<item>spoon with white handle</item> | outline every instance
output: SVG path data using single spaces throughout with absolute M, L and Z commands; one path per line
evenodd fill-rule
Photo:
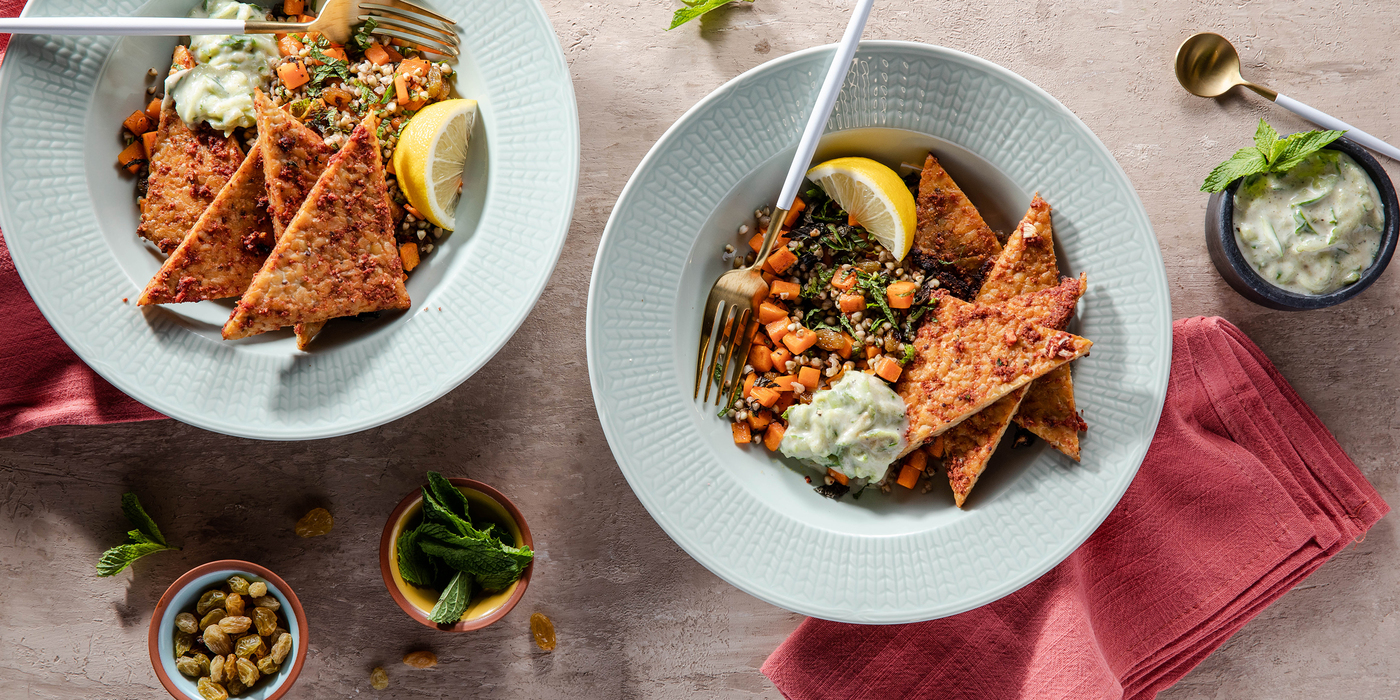
M 1175 61 L 1175 72 L 1181 85 L 1192 94 L 1203 97 L 1218 97 L 1237 85 L 1244 86 L 1290 111 L 1326 129 L 1346 132 L 1346 137 L 1400 162 L 1400 149 L 1385 142 L 1338 119 L 1269 88 L 1247 81 L 1242 77 L 1238 52 L 1225 37 L 1212 33 L 1200 33 L 1190 37 L 1179 47 Z

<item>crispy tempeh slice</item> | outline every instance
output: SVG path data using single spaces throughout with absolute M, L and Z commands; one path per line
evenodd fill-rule
M 265 191 L 260 148 L 255 144 L 234 176 L 200 217 L 189 234 L 148 284 L 138 301 L 138 305 L 190 302 L 241 296 L 267 257 L 271 241 L 271 225 L 264 204 Z
M 275 235 L 278 239 L 296 215 L 307 195 L 325 169 L 327 161 L 334 153 L 334 149 L 326 145 L 320 136 L 273 103 L 261 90 L 256 90 L 254 97 L 259 134 L 269 134 L 268 157 L 265 161 L 268 203 L 272 218 Z M 305 350 L 323 324 L 313 324 L 312 328 L 300 323 L 296 328 L 299 349 Z
M 926 158 L 920 181 L 917 199 L 917 226 L 911 251 L 913 263 L 938 280 L 942 288 L 963 301 L 972 301 L 981 287 L 988 268 L 993 264 L 1001 250 L 1001 244 L 976 209 L 931 153 Z
M 181 244 L 201 215 L 245 159 L 233 136 L 226 136 L 201 123 L 193 127 L 186 125 L 176 112 L 173 100 L 167 97 L 162 105 L 154 153 L 150 155 L 146 196 L 140 201 L 141 220 L 137 230 L 138 235 L 152 242 L 164 253 L 168 254 Z M 173 59 L 172 70 L 194 67 L 194 60 L 185 47 L 177 46 Z
M 985 468 L 1032 383 L 1014 390 L 991 405 L 944 433 L 945 455 L 944 463 L 957 507 L 962 507 L 970 491 Z M 1047 328 L 1060 329 L 1069 320 L 1086 284 L 1085 277 L 1078 280 L 1065 279 L 1056 287 L 1015 297 L 1000 306 L 1023 319 Z
M 331 318 L 381 310 L 409 308 L 410 301 L 404 286 L 402 264 L 394 243 L 379 144 L 376 134 L 377 117 L 371 112 L 355 129 L 344 148 L 332 158 L 225 325 L 222 333 L 225 339 L 241 338 L 300 323 L 318 323 Z
M 1072 381 L 1068 364 L 1054 370 L 1033 382 L 1013 419 L 1019 425 L 1029 430 L 1061 452 L 1076 461 L 1080 460 L 1079 432 L 1087 430 L 1087 425 L 1079 415 L 1075 403 Z
M 1042 228 L 1050 234 L 1050 206 L 1037 193 L 1024 217 L 989 271 L 976 298 L 976 303 L 987 305 L 999 304 L 1021 295 L 1053 287 L 1057 281 L 1058 269 L 1052 246 L 1027 249 L 1027 242 L 1035 237 L 1035 232 Z M 943 440 L 946 447 L 944 463 L 957 506 L 962 507 L 967 495 L 986 466 L 1010 423 L 1029 387 L 1021 387 L 944 434 Z M 1060 327 L 1039 318 L 1031 318 L 1036 324 Z
M 318 322 L 316 323 L 304 323 L 295 325 L 295 331 L 297 338 L 297 349 L 304 351 L 308 350 L 311 341 L 319 334 L 326 322 Z M 392 223 L 391 231 L 396 230 L 395 228 L 407 212 L 395 202 L 392 197 L 386 195 L 386 200 L 390 213 L 390 218 Z
M 1001 306 L 984 306 L 963 302 L 940 290 L 933 319 L 921 326 L 914 341 L 916 355 L 894 388 L 905 401 L 910 423 L 908 435 L 909 451 L 942 433 L 1016 389 L 1056 367 L 1087 353 L 1092 343 L 1086 339 L 1025 321 L 1017 312 Z

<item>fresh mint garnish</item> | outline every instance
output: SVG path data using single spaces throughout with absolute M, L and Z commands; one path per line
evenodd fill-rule
M 1285 172 L 1299 164 L 1303 159 L 1331 143 L 1343 135 L 1343 131 L 1313 131 L 1296 133 L 1281 139 L 1273 128 L 1261 118 L 1254 137 L 1255 147 L 1240 149 L 1230 158 L 1215 168 L 1206 178 L 1200 190 L 1213 193 L 1222 191 L 1237 179 L 1251 175 L 1270 172 Z
M 459 571 L 452 578 L 429 613 L 429 620 L 438 624 L 452 624 L 458 621 L 466 610 L 469 601 L 472 584 L 472 575 Z
M 96 566 L 98 575 L 104 577 L 112 576 L 126 569 L 133 562 L 141 557 L 154 552 L 178 548 L 170 547 L 154 522 L 141 506 L 138 497 L 133 493 L 127 493 L 122 496 L 122 511 L 132 526 L 136 529 L 127 532 L 128 542 L 125 544 L 114 547 L 104 552 Z
M 668 31 L 688 22 L 729 3 L 732 0 L 683 0 L 685 6 L 675 11 L 671 24 L 668 28 Z M 749 2 L 754 0 L 743 0 Z

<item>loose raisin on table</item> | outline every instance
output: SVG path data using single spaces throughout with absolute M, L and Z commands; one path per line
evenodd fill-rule
M 545 651 L 552 651 L 556 645 L 556 639 L 554 627 L 551 620 L 541 612 L 534 612 L 530 618 L 530 629 L 535 642 L 539 648 Z
M 272 675 L 278 672 L 280 667 L 278 663 L 274 661 L 270 655 L 257 660 L 256 666 L 263 675 Z
M 225 602 L 225 610 L 229 616 L 244 616 L 245 602 L 241 595 L 234 593 L 227 596 Z
M 264 597 L 267 593 L 267 585 L 262 582 L 253 582 L 248 587 L 247 594 L 253 599 Z
M 248 635 L 238 639 L 236 644 L 234 654 L 239 657 L 247 658 L 256 654 L 260 656 L 264 655 L 258 653 L 266 648 L 262 637 L 255 635 Z
M 302 517 L 296 524 L 295 531 L 299 537 L 306 538 L 321 536 L 329 533 L 333 526 L 333 516 L 324 508 L 315 508 Z
M 240 595 L 248 595 L 250 585 L 247 579 L 238 575 L 234 575 L 229 578 L 227 582 L 232 593 Z
M 271 658 L 279 665 L 283 663 L 292 648 L 292 636 L 288 633 L 283 633 L 276 638 L 271 650 Z
M 386 689 L 389 685 L 387 672 L 381 667 L 375 667 L 370 674 L 370 684 L 373 689 L 380 690 Z
M 177 615 L 175 619 L 175 624 L 178 629 L 192 634 L 200 630 L 199 623 L 199 619 L 193 614 L 186 612 L 182 612 Z
M 206 677 L 199 679 L 197 683 L 197 690 L 203 700 L 226 700 L 229 696 L 225 688 Z
M 281 604 L 279 600 L 273 596 L 268 595 L 268 596 L 257 597 L 252 600 L 255 607 L 264 608 L 274 611 L 280 610 Z
M 213 609 L 208 612 L 198 624 L 200 629 L 204 629 L 217 623 L 228 615 L 223 609 Z
M 182 656 L 193 648 L 195 638 L 193 634 L 182 631 L 177 631 L 174 640 L 174 645 L 176 656 Z
M 223 591 L 217 590 L 212 590 L 203 594 L 196 605 L 196 610 L 198 614 L 203 615 L 213 609 L 223 607 L 227 595 Z
M 263 636 L 268 636 L 276 629 L 277 623 L 277 617 L 275 612 L 268 608 L 261 608 L 255 607 L 252 612 L 252 620 L 257 629 L 258 633 Z
M 411 667 L 421 669 L 429 668 L 437 664 L 437 659 L 436 655 L 428 651 L 418 651 L 407 654 L 403 659 L 403 663 Z
M 210 661 L 209 674 L 209 679 L 216 683 L 221 683 L 224 679 L 225 656 L 217 655 Z
M 252 624 L 252 620 L 248 617 L 240 616 L 236 617 L 230 616 L 222 619 L 217 623 L 218 627 L 227 634 L 236 635 L 246 632 Z
M 245 658 L 239 658 L 236 663 L 238 676 L 240 680 L 245 686 L 252 687 L 257 682 L 260 677 L 260 673 L 256 665 L 251 661 Z

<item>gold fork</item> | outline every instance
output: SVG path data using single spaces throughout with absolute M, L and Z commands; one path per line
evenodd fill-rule
M 812 111 L 802 134 L 762 244 L 753 264 L 724 273 L 711 288 L 701 315 L 701 338 L 698 351 L 694 398 L 700 398 L 700 385 L 704 378 L 705 389 L 702 405 L 709 402 L 710 389 L 718 377 L 717 405 L 732 407 L 739 390 L 752 336 L 757 331 L 758 307 L 770 290 L 761 275 L 761 270 L 793 204 L 848 71 L 874 0 L 859 0 L 842 38 L 837 45 Z M 710 354 L 712 336 L 716 342 Z
M 170 17 L 28 17 L 0 19 L 0 33 L 21 34 L 112 35 L 164 36 L 238 34 L 275 34 L 314 31 L 320 33 L 333 42 L 343 44 L 350 40 L 354 25 L 373 19 L 376 25 L 370 34 L 396 40 L 418 50 L 448 57 L 460 55 L 460 45 L 455 29 L 455 21 L 407 0 L 327 0 L 316 17 L 310 22 L 281 22 L 253 20 Z

